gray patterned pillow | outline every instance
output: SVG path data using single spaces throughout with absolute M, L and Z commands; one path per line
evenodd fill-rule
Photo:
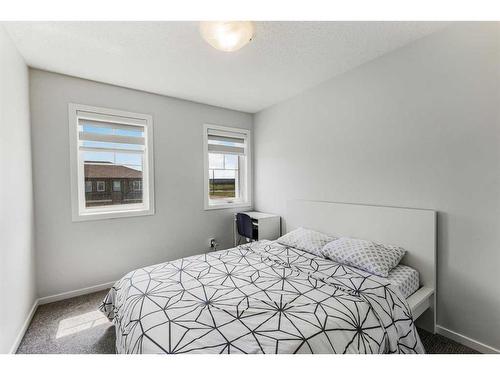
M 283 245 L 299 249 L 313 254 L 322 257 L 321 251 L 326 244 L 336 239 L 336 237 L 331 236 L 312 230 L 300 227 L 296 229 L 279 238 L 278 238 L 277 242 Z
M 403 257 L 406 251 L 402 248 L 397 246 L 379 244 L 372 241 L 343 237 L 325 245 L 321 252 L 323 256 L 339 263 L 356 267 L 378 276 L 387 277 L 390 270 L 397 266 L 400 261 Z

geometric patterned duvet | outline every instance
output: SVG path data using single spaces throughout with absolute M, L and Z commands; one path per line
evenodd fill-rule
M 132 271 L 116 283 L 105 298 L 100 308 L 116 325 L 116 353 L 383 353 L 424 353 L 423 348 L 406 301 L 399 291 L 385 279 L 272 241 L 259 241 L 229 249 L 185 258 Z

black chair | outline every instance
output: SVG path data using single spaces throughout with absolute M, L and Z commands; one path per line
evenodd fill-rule
M 254 228 L 251 217 L 244 213 L 237 213 L 236 218 L 237 226 L 237 230 L 239 235 L 246 238 L 250 240 L 256 240 L 257 238 L 257 234 Z

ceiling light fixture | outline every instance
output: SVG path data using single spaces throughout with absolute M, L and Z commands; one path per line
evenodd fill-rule
M 227 52 L 235 51 L 241 48 L 251 41 L 254 36 L 254 26 L 252 22 L 248 21 L 202 21 L 200 24 L 200 34 L 211 46 L 219 50 Z

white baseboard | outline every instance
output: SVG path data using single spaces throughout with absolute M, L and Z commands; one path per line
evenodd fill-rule
M 500 349 L 497 349 L 473 339 L 463 335 L 441 326 L 437 325 L 436 328 L 436 333 L 441 334 L 441 335 L 480 352 L 480 353 L 491 354 L 500 354 Z
M 35 312 L 38 306 L 41 305 L 66 299 L 83 295 L 107 289 L 112 287 L 115 282 L 110 282 L 76 290 L 39 298 L 35 300 L 31 309 L 27 316 L 25 321 L 18 334 L 9 352 L 11 354 L 15 354 L 27 330 Z
M 39 298 L 38 302 L 40 306 L 41 305 L 66 299 L 96 292 L 111 288 L 114 285 L 115 281 L 109 282 L 85 288 L 75 290 L 54 295 Z
M 28 314 L 11 348 L 9 352 L 9 354 L 15 354 L 30 324 L 34 314 L 39 304 L 39 300 L 37 299 L 36 299 L 33 304 L 33 305 Z

